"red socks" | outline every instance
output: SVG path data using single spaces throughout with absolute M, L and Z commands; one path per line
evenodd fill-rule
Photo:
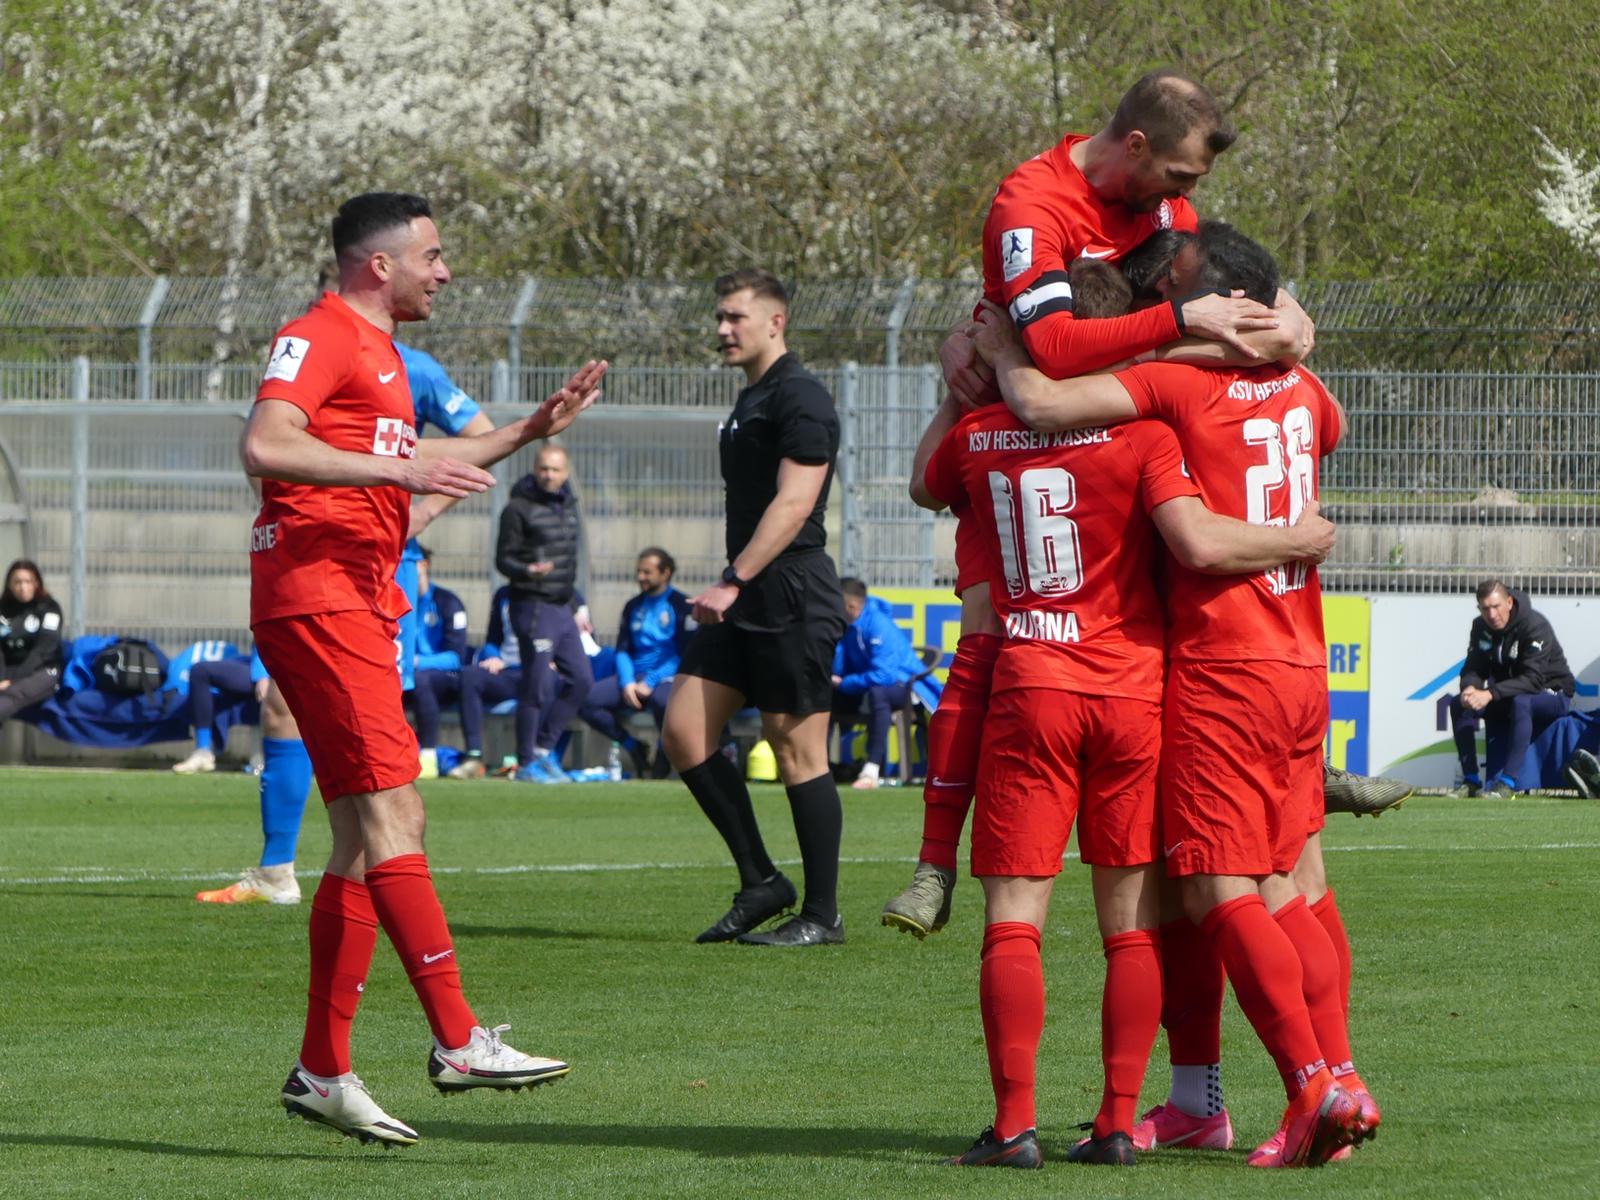
M 1302 964 L 1293 944 L 1268 911 L 1259 894 L 1237 897 L 1213 908 L 1204 918 L 1203 929 L 1216 948 L 1242 1010 L 1276 1063 L 1291 1099 L 1325 1066 L 1304 998 Z
M 1331 941 L 1339 965 L 1339 992 L 1342 1005 L 1348 1019 L 1352 971 L 1352 956 L 1350 946 L 1340 912 L 1336 905 L 1333 891 L 1329 889 L 1317 902 L 1309 906 L 1311 912 L 1318 920 Z
M 1093 1125 L 1093 1137 L 1100 1138 L 1117 1131 L 1132 1132 L 1137 1099 L 1162 1013 L 1162 964 L 1156 932 L 1139 929 L 1103 939 L 1107 963 L 1102 1005 L 1102 1052 L 1105 1081 L 1101 1107 Z
M 350 1032 L 376 945 L 378 920 L 366 886 L 334 874 L 324 874 L 313 900 L 309 925 L 310 955 L 310 977 L 307 1012 L 300 1061 L 305 1070 L 323 1077 L 338 1076 L 350 1071 Z
M 1221 1062 L 1221 1018 L 1225 988 L 1222 961 L 1201 928 L 1184 917 L 1160 927 L 1161 976 L 1163 991 L 1161 1022 L 1168 1035 L 1170 1063 L 1181 1066 L 1208 1066 Z
M 1003 640 L 993 635 L 969 634 L 959 641 L 938 706 L 930 722 L 928 737 L 929 757 L 924 794 L 924 830 L 918 859 L 954 872 L 957 868 L 957 850 L 975 790 L 982 727 L 988 707 L 994 664 Z
M 1334 1071 L 1353 1070 L 1346 1015 L 1339 989 L 1339 966 L 1337 957 L 1323 926 L 1311 912 L 1302 896 L 1296 896 L 1273 915 L 1293 945 L 1302 963 L 1304 997 L 1321 1052 L 1327 1063 Z
M 398 855 L 366 870 L 365 881 L 379 920 L 394 946 L 420 1000 L 437 1041 L 448 1050 L 466 1046 L 477 1022 L 463 995 L 455 952 L 445 917 L 432 883 L 425 854 Z
M 1001 922 L 986 927 L 980 973 L 980 1003 L 996 1104 L 995 1133 L 998 1138 L 1007 1139 L 1035 1126 L 1035 1080 L 1036 1058 L 1044 1022 L 1045 993 L 1040 954 L 1040 931 L 1027 922 Z

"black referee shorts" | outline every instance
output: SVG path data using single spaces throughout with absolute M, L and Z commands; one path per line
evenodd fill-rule
M 699 677 L 734 688 L 761 712 L 801 716 L 831 710 L 833 698 L 832 669 L 834 651 L 846 627 L 840 585 L 832 560 L 822 550 L 777 560 L 745 587 L 722 623 L 700 626 L 679 667 L 679 673 Z

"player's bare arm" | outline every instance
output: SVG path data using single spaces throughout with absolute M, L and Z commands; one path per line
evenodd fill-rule
M 396 486 L 414 494 L 440 494 L 459 498 L 489 489 L 494 478 L 475 465 L 447 457 L 409 459 L 337 450 L 308 432 L 309 416 L 290 401 L 267 398 L 256 402 L 241 438 L 240 454 L 247 476 L 323 486 Z
M 1134 419 L 1139 415 L 1130 395 L 1113 374 L 1095 374 L 1064 380 L 1053 380 L 1034 367 L 1007 314 L 985 301 L 976 342 L 980 353 L 994 368 L 1006 404 L 1017 417 L 1030 427 L 1044 432 L 1109 424 Z
M 816 504 L 827 477 L 828 463 L 804 464 L 785 458 L 779 464 L 776 496 L 766 508 L 748 542 L 731 564 L 739 580 L 753 580 L 796 538 Z M 691 601 L 693 617 L 701 624 L 718 624 L 737 598 L 739 590 L 731 584 L 717 583 Z
M 1137 356 L 1135 362 L 1168 361 L 1203 366 L 1248 366 L 1274 362 L 1286 367 L 1295 366 L 1309 356 L 1314 344 L 1314 327 L 1310 318 L 1288 293 L 1280 290 L 1279 299 L 1288 303 L 1278 308 L 1279 322 L 1277 327 L 1242 333 L 1239 340 L 1248 348 L 1242 351 L 1229 343 L 1191 336 L 1182 338 Z
M 1188 496 L 1170 500 L 1153 509 L 1151 517 L 1177 560 L 1191 570 L 1208 574 L 1238 574 L 1266 570 L 1292 561 L 1323 562 L 1334 547 L 1336 528 L 1321 515 L 1317 501 L 1309 501 L 1293 526 L 1254 525 L 1212 512 L 1198 497 Z
M 424 439 L 417 444 L 418 458 L 433 459 L 451 457 L 482 467 L 497 463 L 532 441 L 555 436 L 564 430 L 600 397 L 599 385 L 609 365 L 605 360 L 590 360 L 530 416 L 477 436 L 452 439 Z
M 912 462 L 909 486 L 910 498 L 920 507 L 934 511 L 941 511 L 948 506 L 932 495 L 926 486 L 924 475 L 927 464 L 949 431 L 960 421 L 963 414 L 962 404 L 953 393 L 947 395 L 931 419 L 916 448 Z

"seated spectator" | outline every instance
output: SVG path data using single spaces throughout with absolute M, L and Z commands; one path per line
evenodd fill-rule
M 420 779 L 434 779 L 439 777 L 437 750 L 441 706 L 459 696 L 462 669 L 468 654 L 466 609 L 455 593 L 431 583 L 431 551 L 419 545 L 416 566 L 418 591 L 415 612 L 417 633 L 412 695 L 420 753 Z
M 869 596 L 866 585 L 860 579 L 848 578 L 841 581 L 846 619 L 850 622 L 835 652 L 833 671 L 834 698 L 833 719 L 845 734 L 864 719 L 867 726 L 867 760 L 853 786 L 864 790 L 878 787 L 887 757 L 887 736 L 895 712 L 908 703 L 913 679 L 918 693 L 930 709 L 936 707 L 942 687 L 933 676 L 921 676 L 925 668 L 906 635 L 893 620 L 888 602 Z M 909 747 L 901 747 L 902 764 L 909 758 Z
M 602 735 L 620 744 L 632 760 L 636 777 L 644 777 L 649 771 L 644 747 L 621 725 L 628 712 L 649 711 L 659 734 L 676 669 L 693 631 L 687 596 L 671 585 L 676 563 L 666 550 L 653 546 L 641 552 L 635 565 L 639 594 L 624 605 L 616 645 L 615 676 L 597 679 L 580 710 L 580 716 Z
M 42 576 L 34 561 L 20 559 L 9 565 L 0 597 L 0 723 L 53 695 L 60 685 L 63 662 L 61 608 L 43 585 Z
M 1525 594 L 1494 578 L 1481 583 L 1476 590 L 1479 615 L 1473 622 L 1458 695 L 1449 703 L 1466 795 L 1510 796 L 1519 789 L 1519 779 L 1530 743 L 1541 730 L 1567 713 L 1576 683 L 1548 619 L 1532 608 Z M 1503 762 L 1486 786 L 1479 774 L 1475 740 L 1480 722 L 1498 746 L 1494 762 Z M 1521 790 L 1538 785 L 1539 780 L 1523 780 Z
M 194 731 L 194 751 L 170 768 L 177 774 L 210 773 L 216 769 L 216 756 L 213 744 L 213 725 L 219 696 L 225 707 L 251 699 L 259 700 L 264 696 L 267 684 L 263 668 L 259 676 L 253 666 L 259 659 L 243 657 L 231 644 L 223 642 L 197 642 L 190 647 L 188 664 L 184 666 L 179 656 L 169 673 L 169 687 L 177 676 L 186 683 L 190 725 Z
M 492 599 L 485 643 L 477 655 L 476 662 L 462 667 L 459 677 L 459 706 L 466 756 L 446 774 L 453 779 L 482 779 L 487 772 L 483 759 L 483 728 L 485 711 L 518 696 L 522 677 L 518 638 L 513 633 L 510 619 L 511 589 L 508 584 L 497 590 Z

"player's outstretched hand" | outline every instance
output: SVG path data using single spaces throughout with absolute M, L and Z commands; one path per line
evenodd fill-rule
M 1301 535 L 1304 552 L 1298 556 L 1299 560 L 1314 563 L 1321 563 L 1328 557 L 1334 547 L 1336 539 L 1336 526 L 1320 515 L 1320 502 L 1313 500 L 1306 504 L 1299 519 L 1294 523 L 1293 530 Z
M 966 407 L 974 408 L 999 400 L 993 369 L 980 357 L 974 342 L 976 327 L 973 322 L 962 322 L 951 330 L 939 350 L 940 363 L 944 378 L 951 393 Z
M 1191 299 L 1181 305 L 1185 333 L 1228 344 L 1250 359 L 1260 359 L 1260 354 L 1243 342 L 1239 335 L 1245 332 L 1278 328 L 1279 320 L 1273 309 L 1255 301 L 1244 298 L 1242 292 L 1236 291 L 1229 297 L 1213 293 Z
M 579 414 L 597 401 L 600 396 L 599 384 L 610 366 L 607 360 L 590 360 L 559 389 L 550 395 L 528 420 L 527 440 L 556 436 L 571 424 Z
M 451 458 L 419 458 L 398 460 L 402 473 L 396 484 L 408 492 L 421 495 L 435 494 L 458 498 L 486 491 L 494 484 L 494 477 L 485 469 Z

